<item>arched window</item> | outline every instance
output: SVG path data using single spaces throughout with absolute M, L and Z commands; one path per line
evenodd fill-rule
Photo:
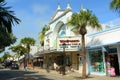
M 64 25 L 62 26 L 61 26 L 58 32 L 59 36 L 60 37 L 64 37 L 66 34 L 66 26 Z
M 59 36 L 62 37 L 66 36 L 65 35 L 65 31 L 62 31 Z

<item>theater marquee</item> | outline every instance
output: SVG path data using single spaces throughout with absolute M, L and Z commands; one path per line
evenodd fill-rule
M 65 51 L 78 51 L 81 46 L 80 39 L 81 38 L 77 38 L 73 37 L 75 38 L 71 37 L 73 38 L 58 38 L 57 41 L 57 51 L 63 51 L 63 45 L 65 42 L 66 46 Z

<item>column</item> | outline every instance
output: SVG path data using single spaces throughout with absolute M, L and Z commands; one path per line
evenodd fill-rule
M 90 73 L 90 64 L 92 63 L 90 63 L 89 50 L 86 49 L 86 59 L 87 63 L 86 67 L 87 73 L 85 74 L 89 75 Z
M 105 56 L 104 47 L 100 47 L 102 48 L 102 52 L 104 65 L 105 74 L 107 75 L 106 65 Z

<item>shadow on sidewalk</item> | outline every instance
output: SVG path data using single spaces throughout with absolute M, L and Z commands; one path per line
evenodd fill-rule
M 46 70 L 49 74 L 50 70 L 49 67 L 48 69 L 47 67 Z
M 86 79 L 84 80 L 88 79 L 93 78 L 95 77 L 91 77 L 89 76 L 85 78 L 79 77 L 74 77 L 75 79 L 79 80 L 83 80 Z

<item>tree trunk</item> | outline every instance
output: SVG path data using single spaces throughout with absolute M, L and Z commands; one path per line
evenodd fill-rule
M 29 51 L 28 53 L 28 65 L 29 63 Z
M 83 62 L 82 77 L 82 78 L 86 78 L 86 53 L 85 49 L 86 51 L 85 46 L 85 35 L 82 35 L 82 50 Z
M 30 49 L 30 45 L 27 45 L 28 55 L 28 59 L 27 63 L 29 64 L 29 57 Z
M 20 62 L 19 58 L 21 57 L 18 57 L 18 61 L 20 64 Z

